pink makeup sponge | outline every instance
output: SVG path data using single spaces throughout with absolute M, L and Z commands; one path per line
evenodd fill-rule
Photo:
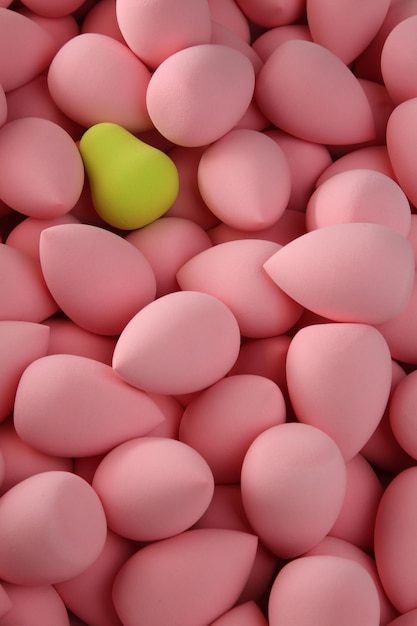
M 145 103 L 146 92 L 151 76 L 150 71 L 141 60 L 136 57 L 128 47 L 111 37 L 97 33 L 82 33 L 64 44 L 54 57 L 48 69 L 48 86 L 51 96 L 62 111 L 69 117 L 83 126 L 88 127 L 101 122 L 112 122 L 121 125 L 131 132 L 143 131 L 152 127 Z
M 84 480 L 72 473 L 63 471 L 51 471 L 37 474 L 22 481 L 13 487 L 2 496 L 0 504 L 0 528 L 3 539 L 0 548 L 1 563 L 0 568 L 2 579 L 16 584 L 40 585 L 54 583 L 71 578 L 86 569 L 99 555 L 104 546 L 107 529 L 105 514 L 99 498 L 91 486 Z
M 246 111 L 252 99 L 255 82 L 255 76 L 253 65 L 245 55 L 228 46 L 217 44 L 201 44 L 189 47 L 173 54 L 160 64 L 152 75 L 146 94 L 146 103 L 151 120 L 161 134 L 174 143 L 188 147 L 205 145 L 217 140 L 232 129 Z
M 291 179 L 290 170 L 284 153 L 274 141 L 262 132 L 248 129 L 235 129 L 223 136 L 205 150 L 200 160 L 198 168 L 198 186 L 203 199 L 211 211 L 226 224 L 244 230 L 258 230 L 270 226 L 280 218 L 288 203 L 291 190 Z
M 47 288 L 38 262 L 19 250 L 9 245 L 0 243 L 0 267 L 7 267 L 7 272 L 0 272 L 0 292 L 2 296 L 0 303 L 0 320 L 5 320 L 25 321 L 39 323 L 52 315 L 59 309 Z
M 240 334 L 238 324 L 234 315 L 224 303 L 210 295 L 193 291 L 180 291 L 165 295 L 146 306 L 134 316 L 121 333 L 114 351 L 113 366 L 118 375 L 131 385 L 150 392 L 175 395 L 195 392 L 211 385 L 226 375 L 236 360 L 240 345 Z
M 23 214 L 39 218 L 54 218 L 67 213 L 73 208 L 80 197 L 84 182 L 84 167 L 77 147 L 70 135 L 54 122 L 35 117 L 17 119 L 6 124 L 0 130 L 0 196 L 9 206 Z
M 394 435 L 399 444 L 409 455 L 415 459 L 417 458 L 417 439 L 415 429 L 416 419 L 415 419 L 417 403 L 417 372 L 411 372 L 399 382 L 393 393 L 389 407 L 389 414 L 390 424 Z
M 40 237 L 40 260 L 43 274 L 49 290 L 64 313 L 77 324 L 87 330 L 106 335 L 115 335 L 121 332 L 130 319 L 142 308 L 154 300 L 156 292 L 156 280 L 152 268 L 144 255 L 135 247 L 118 235 L 102 228 L 85 224 L 63 224 L 43 230 Z
M 386 131 L 386 143 L 389 157 L 397 179 L 399 183 L 413 205 L 417 206 L 417 182 L 414 175 L 414 170 L 412 165 L 415 159 L 417 130 L 416 124 L 417 114 L 417 97 L 406 100 L 399 104 L 393 111 L 388 120 Z
M 0 626 L 24 624 L 36 626 L 36 623 L 46 626 L 70 626 L 69 616 L 64 603 L 55 589 L 52 585 L 25 585 L 2 582 L 2 586 L 7 594 L 12 606 L 9 611 L 0 617 Z
M 37 359 L 25 371 L 20 379 L 16 395 L 14 411 L 14 423 L 19 436 L 26 442 L 42 452 L 59 456 L 90 456 L 106 452 L 123 441 L 146 434 L 164 420 L 162 412 L 146 393 L 127 384 L 108 365 L 85 357 L 68 354 L 56 354 Z
M 282 130 L 305 140 L 325 144 L 352 144 L 374 139 L 375 131 L 372 112 L 367 98 L 356 77 L 340 59 L 326 48 L 316 43 L 300 40 L 290 40 L 280 45 L 265 63 L 259 74 L 255 91 L 255 99 L 262 112 L 271 122 Z
M 346 558 L 355 561 L 365 569 L 370 575 L 378 592 L 381 616 L 380 624 L 386 624 L 398 614 L 398 613 L 389 600 L 383 588 L 379 577 L 374 558 L 353 544 L 345 540 L 336 538 L 328 535 L 322 541 L 302 556 L 332 556 Z
M 127 441 L 110 451 L 100 463 L 95 473 L 92 485 L 99 496 L 104 508 L 109 527 L 120 535 L 138 541 L 155 541 L 176 535 L 190 528 L 206 510 L 213 496 L 214 484 L 213 476 L 208 464 L 197 450 L 182 442 L 166 438 L 148 436 Z
M 383 491 L 383 486 L 373 468 L 361 454 L 357 454 L 346 464 L 347 476 L 347 481 L 345 498 L 339 515 L 329 534 L 334 537 L 338 537 L 345 540 L 371 554 L 373 550 L 374 524 L 377 510 Z
M 415 37 L 415 31 L 417 24 L 417 15 L 405 19 L 395 26 L 388 35 L 381 52 L 381 71 L 385 85 L 393 101 L 398 104 L 399 103 L 417 96 L 417 82 L 415 79 L 415 73 L 417 69 L 416 59 L 417 49 L 417 43 Z
M 409 202 L 406 195 L 398 184 L 388 176 L 374 170 L 366 169 L 354 169 L 336 174 L 320 184 L 310 197 L 306 209 L 306 221 L 307 229 L 311 230 L 338 223 L 349 222 L 361 222 L 378 223 L 384 226 L 391 228 L 406 238 L 409 234 L 411 223 L 411 211 Z
M 141 549 L 126 562 L 117 575 L 113 588 L 113 599 L 117 613 L 125 626 L 133 626 L 139 622 L 145 623 L 149 626 L 205 626 L 217 618 L 235 604 L 250 572 L 256 552 L 257 538 L 253 535 L 236 531 L 220 529 L 198 529 L 188 531 L 167 539 L 149 545 Z
M 378 32 L 387 14 L 390 4 L 390 0 L 372 0 L 366 3 L 353 4 L 348 0 L 343 0 L 336 5 L 329 0 L 307 0 L 306 9 L 308 24 L 314 41 L 323 46 L 335 54 L 347 65 L 353 61 L 371 42 Z
M 346 467 L 341 453 L 335 442 L 324 432 L 310 425 L 297 423 L 284 423 L 267 429 L 252 442 L 244 458 L 241 475 L 242 500 L 245 512 L 252 527 L 261 540 L 273 553 L 283 558 L 294 558 L 315 545 L 326 535 L 336 520 L 343 502 L 346 486 Z
M 323 227 L 299 237 L 277 251 L 264 265 L 265 270 L 276 284 L 292 298 L 311 311 L 326 318 L 337 321 L 376 324 L 395 318 L 405 309 L 412 294 L 415 262 L 412 247 L 407 239 L 391 229 L 378 224 L 364 223 L 344 223 Z
M 357 454 L 373 433 L 382 417 L 390 394 L 392 374 L 391 358 L 388 346 L 381 333 L 372 326 L 361 324 L 339 323 L 304 326 L 294 337 L 288 349 L 286 365 L 288 390 L 296 416 L 301 422 L 310 424 L 325 431 L 338 445 L 347 461 Z
M 308 623 L 323 626 L 332 626 L 337 623 L 359 626 L 378 626 L 380 622 L 380 611 L 378 594 L 374 583 L 370 575 L 362 565 L 348 558 L 324 555 L 303 557 L 286 564 L 277 576 L 271 590 L 268 609 L 270 626 L 292 626 Z
M 278 288 L 263 269 L 264 263 L 282 247 L 278 244 L 260 239 L 241 239 L 216 245 L 196 255 L 184 264 L 177 273 L 177 281 L 182 289 L 201 291 L 218 298 L 228 306 L 235 316 L 242 336 L 258 338 L 279 335 L 291 328 L 301 315 L 303 308 Z
M 247 374 L 226 377 L 202 392 L 187 405 L 181 420 L 179 434 L 180 440 L 191 446 L 205 458 L 213 472 L 216 483 L 228 483 L 239 482 L 243 459 L 252 441 L 262 432 L 268 428 L 285 421 L 286 410 L 283 394 L 274 382 L 265 377 Z
M 210 43 L 211 37 L 211 19 L 209 7 L 207 0 L 182 0 L 173 3 L 168 0 L 117 0 L 116 9 L 117 20 L 121 31 L 128 45 L 137 56 L 152 69 L 156 69 L 166 58 L 183 49 L 197 45 Z
M 414 466 L 403 471 L 396 475 L 385 490 L 380 502 L 376 517 L 374 543 L 375 556 L 378 572 L 383 586 L 389 598 L 398 611 L 403 613 L 417 608 L 417 596 L 414 582 L 417 563 L 417 543 L 415 531 L 415 522 L 417 505 L 415 495 L 417 480 L 417 468 Z
M 16 11 L 0 7 L 0 83 L 6 92 L 21 86 L 34 78 L 47 68 L 56 50 L 56 45 L 52 37 L 41 27 L 32 20 Z
M 0 356 L 0 421 L 4 420 L 12 413 L 16 390 L 22 373 L 31 362 L 47 354 L 50 330 L 45 326 L 31 322 L 2 320 L 0 324 L 0 343 L 1 347 Z

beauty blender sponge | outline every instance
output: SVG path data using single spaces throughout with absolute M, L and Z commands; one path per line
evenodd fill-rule
M 340 59 L 326 48 L 316 43 L 300 40 L 291 40 L 281 44 L 266 61 L 258 76 L 255 92 L 255 99 L 261 111 L 275 126 L 288 133 L 309 141 L 325 144 L 353 144 L 374 139 L 375 133 L 373 117 L 369 102 L 356 77 Z
M 347 460 L 357 454 L 373 433 L 382 417 L 390 394 L 392 374 L 391 358 L 388 346 L 381 333 L 372 326 L 364 324 L 338 323 L 324 323 L 304 327 L 295 334 L 288 349 L 286 365 L 288 390 L 296 416 L 301 422 L 310 424 L 321 429 L 334 439 Z
M 64 471 L 49 471 L 34 475 L 20 482 L 2 496 L 0 508 L 0 527 L 3 540 L 0 547 L 1 563 L 0 567 L 2 579 L 12 583 L 34 585 L 51 584 L 68 579 L 80 573 L 94 562 L 104 547 L 107 530 L 105 514 L 98 496 L 87 482 L 73 473 Z
M 14 420 L 16 431 L 22 439 L 40 451 L 58 456 L 91 456 L 104 453 L 125 440 L 144 435 L 164 420 L 162 412 L 146 393 L 125 383 L 110 366 L 90 358 L 68 354 L 55 354 L 38 359 L 28 366 L 20 379 L 15 401 Z
M 332 438 L 323 431 L 306 424 L 289 422 L 274 426 L 262 432 L 251 444 L 244 458 L 241 475 L 241 485 L 243 506 L 249 522 L 262 543 L 279 557 L 287 559 L 299 556 L 324 538 L 336 520 L 342 506 L 346 487 L 346 467 L 340 450 Z
M 180 423 L 179 438 L 199 452 L 208 463 L 213 473 L 216 483 L 228 483 L 239 482 L 242 463 L 247 450 L 254 439 L 262 432 L 268 428 L 285 421 L 286 410 L 284 397 L 280 389 L 273 381 L 261 376 L 243 374 L 226 377 L 202 392 L 187 405 Z
M 29 626 L 35 626 L 40 623 L 44 626 L 71 626 L 67 609 L 61 597 L 55 589 L 53 585 L 18 585 L 6 582 L 2 582 L 2 586 L 7 594 L 11 607 L 9 611 L 0 617 L 0 626 L 6 626 L 12 624 L 26 624 Z
M 92 126 L 83 134 L 79 146 L 91 191 L 92 202 L 99 216 L 107 223 L 116 228 L 131 230 L 145 226 L 163 215 L 173 205 L 179 190 L 179 180 L 177 168 L 169 156 L 160 150 L 142 141 L 123 127 L 117 124 L 103 122 Z
M 270 626 L 294 626 L 298 624 L 309 624 L 313 626 L 332 626 L 336 623 L 342 623 L 346 626 L 378 626 L 380 622 L 380 610 L 378 593 L 373 579 L 363 566 L 351 559 L 337 556 L 306 556 L 292 561 L 283 567 L 274 581 L 269 598 L 268 609 Z
M 162 135 L 176 144 L 189 147 L 206 145 L 218 139 L 228 132 L 236 125 L 247 109 L 253 97 L 255 82 L 255 73 L 252 63 L 245 55 L 231 47 L 219 44 L 202 44 L 189 47 L 173 54 L 160 64 L 152 75 L 147 91 L 146 100 L 148 111 L 153 124 Z
M 305 214 L 307 229 L 311 230 L 332 224 L 347 222 L 362 222 L 377 223 L 391 228 L 405 237 L 409 234 L 411 223 L 411 211 L 408 199 L 401 187 L 390 177 L 380 172 L 369 169 L 353 169 L 333 175 L 317 187 L 308 201 Z
M 417 458 L 417 439 L 415 430 L 416 422 L 415 418 L 417 403 L 417 372 L 410 372 L 406 377 L 401 380 L 395 389 L 392 396 L 389 407 L 389 414 L 390 424 L 394 435 L 399 444 L 409 455 L 415 459 Z
M 404 613 L 417 608 L 417 596 L 414 582 L 417 560 L 417 543 L 415 531 L 415 522 L 417 505 L 415 495 L 417 480 L 417 466 L 406 469 L 396 475 L 386 488 L 382 496 L 377 513 L 375 525 L 374 546 L 376 564 L 381 582 L 390 600 L 400 613 Z
M 248 129 L 235 129 L 226 134 L 208 147 L 201 157 L 198 168 L 198 187 L 203 199 L 211 211 L 224 223 L 243 230 L 258 230 L 270 226 L 280 218 L 288 204 L 291 191 L 291 174 L 284 152 L 271 138 L 259 131 Z
M 56 123 L 46 119 L 35 117 L 25 117 L 9 122 L 0 128 L 0 196 L 9 206 L 22 214 L 39 218 L 52 218 L 61 216 L 69 212 L 75 205 L 81 194 L 84 182 L 84 172 L 83 163 L 76 145 L 70 135 Z
M 139 311 L 126 326 L 119 337 L 114 351 L 113 366 L 118 375 L 131 385 L 150 392 L 175 395 L 199 391 L 221 379 L 232 367 L 238 355 L 240 346 L 240 332 L 235 316 L 225 304 L 211 295 L 194 291 L 179 291 L 162 296 Z
M 125 626 L 133 626 L 140 622 L 145 623 L 149 626 L 165 626 L 169 623 L 173 626 L 205 626 L 235 605 L 247 579 L 256 554 L 257 539 L 254 535 L 237 531 L 214 528 L 190 530 L 170 538 L 155 542 L 141 549 L 124 564 L 116 577 L 113 589 L 113 600 L 117 613 Z
M 50 291 L 64 313 L 73 321 L 86 330 L 106 335 L 115 335 L 120 333 L 129 320 L 142 308 L 154 299 L 156 292 L 156 280 L 152 269 L 145 256 L 136 248 L 115 233 L 95 226 L 84 224 L 63 224 L 43 230 L 40 237 L 40 259 L 43 275 Z
M 211 40 L 211 18 L 208 0 L 178 0 L 174 4 L 168 0 L 116 0 L 116 16 L 121 32 L 129 47 L 144 63 L 152 69 L 156 69 L 167 57 L 185 48 L 200 44 L 209 44 Z
M 330 0 L 307 0 L 306 7 L 307 20 L 313 40 L 325 47 L 336 55 L 348 66 L 371 42 L 378 32 L 387 14 L 390 4 L 390 0 L 372 0 L 366 3 L 353 4 L 348 0 L 343 0 L 336 5 Z
M 0 82 L 5 92 L 20 87 L 40 74 L 47 68 L 56 50 L 56 44 L 48 32 L 29 18 L 11 9 L 0 7 Z
M 393 319 L 402 313 L 410 300 L 413 288 L 415 259 L 411 244 L 405 237 L 385 226 L 369 223 L 342 223 L 328 226 L 306 233 L 284 246 L 268 259 L 263 267 L 275 283 L 292 298 L 314 313 L 335 321 L 377 324 Z
M 83 126 L 88 127 L 101 122 L 113 122 L 121 125 L 131 132 L 146 131 L 152 127 L 145 103 L 146 91 L 151 75 L 149 70 L 141 60 L 136 57 L 128 47 L 111 37 L 97 33 L 83 33 L 71 39 L 60 48 L 49 66 L 47 77 L 50 94 L 60 109 L 69 117 Z
M 120 535 L 138 541 L 154 541 L 173 536 L 188 529 L 198 520 L 208 507 L 213 496 L 214 482 L 213 475 L 208 464 L 198 451 L 185 443 L 169 438 L 148 436 L 129 440 L 112 449 L 99 464 L 93 478 L 93 487 L 98 494 L 103 505 L 109 527 Z
M 417 96 L 403 102 L 397 105 L 389 117 L 386 130 L 386 143 L 389 157 L 398 182 L 413 205 L 417 206 L 417 182 L 415 178 L 413 165 L 416 153 L 417 128 L 416 124 L 417 116 Z
M 417 15 L 406 18 L 394 27 L 387 37 L 381 52 L 381 71 L 385 85 L 393 101 L 397 104 L 401 102 L 417 96 L 417 82 L 415 79 L 415 75 L 417 68 L 416 60 L 417 50 L 417 43 L 415 35 L 415 31 L 417 24 Z

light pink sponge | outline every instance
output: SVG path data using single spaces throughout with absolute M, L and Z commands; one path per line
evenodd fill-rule
M 251 61 L 242 53 L 228 46 L 217 44 L 202 44 L 189 47 L 173 54 L 160 64 L 151 77 L 146 96 L 146 102 L 149 114 L 154 125 L 162 135 L 174 143 L 189 147 L 206 145 L 220 138 L 234 127 L 246 111 L 252 99 L 255 81 L 255 73 Z
M 246 582 L 254 560 L 258 539 L 253 535 L 236 531 L 220 529 L 198 529 L 185 532 L 176 536 L 150 544 L 132 556 L 122 568 L 116 578 L 113 589 L 113 598 L 116 610 L 124 626 L 136 626 L 139 622 L 151 626 L 193 626 L 209 624 L 235 604 Z
M 240 334 L 237 321 L 230 309 L 218 299 L 210 295 L 193 291 L 179 291 L 162 296 L 139 311 L 127 325 L 118 339 L 113 356 L 113 368 L 128 383 L 146 391 L 158 393 L 176 395 L 198 391 L 218 381 L 230 370 L 237 358 L 240 346 Z
M 341 509 L 346 489 L 346 467 L 341 453 L 337 445 L 326 433 L 310 425 L 298 423 L 283 423 L 265 430 L 253 441 L 244 458 L 241 476 L 242 501 L 250 524 L 263 543 L 275 554 L 283 558 L 294 558 L 312 547 L 324 538 L 334 523 Z
M 324 556 L 308 556 L 288 562 L 279 573 L 272 587 L 269 602 L 269 626 L 297 626 L 304 624 L 331 626 L 342 623 L 351 626 L 378 626 L 380 622 L 380 611 L 378 594 L 374 581 L 364 567 L 350 558 L 322 555 Z
M 24 117 L 5 124 L 0 130 L 0 197 L 12 208 L 21 213 L 38 218 L 53 218 L 66 214 L 74 207 L 82 192 L 84 181 L 84 169 L 82 159 L 75 143 L 69 134 L 57 124 L 49 120 L 36 117 Z
M 375 324 L 393 319 L 405 309 L 412 294 L 415 262 L 412 246 L 407 239 L 391 229 L 378 224 L 364 223 L 343 223 L 324 227 L 301 236 L 280 249 L 264 264 L 264 268 L 278 286 L 291 297 L 311 311 L 331 320 Z
M 40 258 L 43 275 L 50 291 L 60 307 L 69 318 L 84 329 L 104 335 L 115 335 L 121 332 L 130 319 L 142 308 L 154 299 L 156 292 L 156 280 L 152 268 L 144 255 L 131 244 L 116 234 L 104 229 L 86 224 L 63 224 L 44 229 L 40 237 Z
M 280 45 L 267 60 L 259 74 L 255 94 L 257 103 L 264 114 L 273 124 L 288 133 L 309 141 L 326 144 L 352 144 L 373 139 L 375 135 L 374 122 L 369 102 L 356 77 L 339 58 L 324 47 L 316 43 L 300 40 L 290 40 Z
M 56 354 L 40 358 L 30 364 L 21 376 L 16 394 L 14 413 L 15 427 L 20 437 L 37 450 L 57 456 L 90 456 L 104 453 L 123 441 L 144 435 L 165 420 L 162 412 L 147 394 L 125 383 L 110 366 L 90 358 L 68 354 Z
M 417 485 L 417 467 L 413 466 L 401 472 L 390 482 L 381 499 L 376 518 L 374 546 L 376 563 L 382 584 L 393 605 L 402 613 L 409 611 L 417 607 L 417 595 L 415 583 L 415 573 L 417 565 L 417 539 L 415 531 L 415 521 L 417 513 L 417 502 L 415 496 Z
M 372 326 L 363 324 L 337 323 L 311 325 L 303 328 L 295 335 L 288 349 L 286 365 L 288 390 L 296 416 L 302 422 L 308 423 L 327 432 L 337 443 L 344 455 L 345 459 L 351 459 L 365 444 L 376 428 L 383 415 L 391 391 L 392 369 L 390 352 L 387 344 L 381 333 Z
M 122 34 L 128 45 L 137 56 L 153 70 L 169 56 L 183 49 L 194 45 L 210 43 L 211 33 L 211 16 L 207 0 L 178 0 L 174 3 L 169 0 L 118 0 L 116 4 L 116 16 Z
M 50 584 L 65 580 L 77 575 L 90 566 L 99 555 L 104 546 L 107 529 L 105 514 L 99 498 L 91 486 L 80 477 L 70 472 L 62 471 L 50 471 L 37 474 L 22 481 L 2 496 L 0 504 L 0 528 L 3 539 L 0 548 L 0 572 L 1 578 L 12 583 L 34 585 Z
M 155 541 L 175 535 L 188 529 L 200 518 L 210 504 L 214 488 L 214 479 L 208 464 L 197 451 L 185 443 L 168 438 L 147 436 L 127 441 L 111 450 L 101 462 L 96 470 L 92 484 L 103 504 L 109 527 L 120 535 L 138 541 Z

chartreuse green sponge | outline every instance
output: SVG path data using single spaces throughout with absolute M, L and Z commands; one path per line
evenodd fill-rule
M 162 151 L 142 141 L 118 124 L 105 122 L 93 125 L 82 136 L 79 146 L 91 190 L 93 204 L 99 216 L 108 224 L 119 229 L 133 230 L 144 226 L 154 221 L 164 214 L 173 204 L 178 194 L 179 186 L 179 178 L 177 169 L 173 161 Z

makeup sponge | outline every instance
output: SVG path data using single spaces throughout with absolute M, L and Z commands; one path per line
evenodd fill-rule
M 372 140 L 375 135 L 373 117 L 368 99 L 356 77 L 340 59 L 326 48 L 316 43 L 300 40 L 289 40 L 278 46 L 265 63 L 258 76 L 255 92 L 255 99 L 262 112 L 275 126 L 288 133 L 309 141 L 325 144 L 351 144 Z
M 99 555 L 104 546 L 107 530 L 105 514 L 98 496 L 90 485 L 84 480 L 71 472 L 61 471 L 50 471 L 40 473 L 23 480 L 9 490 L 2 496 L 0 506 L 0 527 L 3 540 L 0 547 L 1 565 L 1 579 L 16 584 L 38 585 L 51 584 L 71 578 L 86 569 Z
M 149 392 L 175 395 L 199 391 L 221 379 L 230 370 L 237 358 L 240 346 L 240 332 L 235 316 L 225 304 L 211 295 L 194 291 L 179 291 L 165 295 L 146 306 L 134 316 L 121 333 L 114 351 L 113 366 L 118 375 L 129 384 Z
M 307 325 L 295 334 L 288 350 L 286 364 L 288 390 L 295 413 L 299 420 L 322 429 L 337 443 L 346 460 L 353 458 L 372 435 L 383 416 L 391 390 L 392 366 L 390 351 L 382 334 L 371 325 L 345 323 L 325 324 Z
M 251 61 L 242 53 L 228 46 L 217 44 L 201 44 L 188 47 L 171 55 L 160 64 L 152 75 L 146 94 L 146 101 L 150 117 L 157 130 L 165 137 L 176 144 L 189 147 L 206 145 L 220 138 L 234 127 L 246 111 L 252 99 L 255 83 L 255 73 Z
M 211 528 L 191 530 L 147 546 L 135 554 L 124 564 L 116 577 L 113 588 L 113 600 L 117 613 L 125 626 L 133 626 L 139 622 L 145 623 L 150 626 L 162 626 L 169 623 L 173 626 L 190 626 L 209 624 L 235 604 L 248 578 L 255 556 L 257 545 L 257 539 L 254 535 L 237 531 Z
M 303 423 L 283 423 L 267 429 L 254 439 L 244 458 L 241 473 L 241 485 L 243 506 L 250 524 L 264 545 L 279 557 L 287 559 L 297 557 L 323 539 L 335 522 L 342 506 L 346 487 L 346 468 L 341 451 L 331 437 L 317 428 Z
M 185 443 L 168 438 L 147 436 L 130 440 L 112 449 L 100 463 L 94 475 L 93 487 L 98 494 L 103 504 L 109 527 L 119 535 L 138 541 L 155 541 L 175 535 L 188 529 L 198 520 L 208 507 L 212 498 L 214 489 L 214 480 L 209 465 L 197 451 Z
M 15 401 L 14 419 L 15 427 L 20 437 L 37 450 L 57 456 L 90 456 L 105 453 L 118 444 L 131 438 L 142 436 L 165 420 L 159 408 L 146 393 L 125 383 L 110 366 L 90 358 L 69 354 L 56 354 L 39 358 L 27 367 L 20 379 Z
M 180 0 L 173 3 L 168 0 L 118 0 L 116 4 L 116 11 L 117 21 L 123 36 L 131 50 L 151 69 L 155 69 L 169 56 L 185 48 L 200 44 L 209 44 L 211 39 L 211 18 L 208 0 Z
M 178 172 L 172 160 L 162 151 L 142 141 L 123 127 L 117 124 L 105 122 L 91 126 L 83 135 L 79 146 L 89 182 L 93 204 L 99 216 L 110 225 L 121 229 L 132 230 L 145 226 L 163 215 L 171 206 L 177 197 L 179 186 Z
M 73 321 L 84 329 L 103 335 L 115 335 L 121 332 L 129 320 L 142 308 L 154 299 L 156 292 L 156 280 L 152 269 L 145 256 L 131 244 L 110 231 L 95 226 L 84 224 L 64 224 L 45 229 L 41 232 L 39 249 L 42 272 L 49 289 L 62 311 Z
M 366 223 L 342 223 L 324 227 L 307 233 L 285 245 L 267 260 L 263 267 L 275 283 L 292 298 L 311 311 L 326 318 L 337 321 L 376 324 L 395 318 L 405 309 L 411 297 L 414 277 L 414 254 L 410 242 L 392 229 L 378 224 Z
M 350 558 L 322 555 L 324 556 L 307 556 L 292 561 L 283 567 L 276 578 L 272 587 L 268 605 L 270 626 L 294 626 L 300 624 L 331 626 L 336 623 L 343 623 L 347 626 L 378 626 L 380 622 L 380 610 L 377 589 L 370 575 L 362 565 Z

